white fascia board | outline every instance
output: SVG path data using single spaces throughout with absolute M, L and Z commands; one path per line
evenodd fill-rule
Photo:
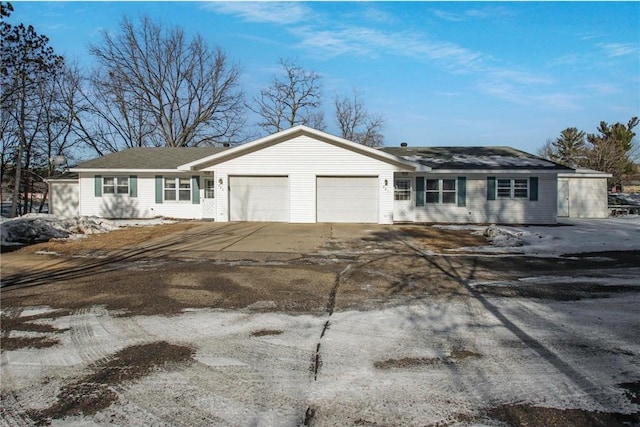
M 569 172 L 559 173 L 558 176 L 564 178 L 611 178 L 613 175 L 609 173 L 599 171 L 590 169 L 579 168 L 572 171 L 574 172 Z
M 200 165 L 209 163 L 217 160 L 241 156 L 243 152 L 249 152 L 256 151 L 262 145 L 266 145 L 280 141 L 285 141 L 292 137 L 300 135 L 308 135 L 324 141 L 340 145 L 355 152 L 367 155 L 389 163 L 399 164 L 410 170 L 415 170 L 418 164 L 370 147 L 369 147 L 302 125 L 294 127 L 259 139 L 201 159 L 185 164 L 178 166 L 178 170 L 185 171 L 191 171 L 195 169 Z
M 42 181 L 46 183 L 55 182 L 72 182 L 70 183 L 78 182 L 78 178 L 46 178 Z
M 70 172 L 85 173 L 177 173 L 184 172 L 177 169 L 115 169 L 117 168 L 109 169 L 85 168 L 70 168 L 69 170 Z

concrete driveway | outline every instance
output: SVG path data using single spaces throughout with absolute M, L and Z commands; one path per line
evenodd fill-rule
M 343 224 L 327 223 L 305 224 L 275 223 L 228 223 L 202 222 L 201 225 L 169 236 L 161 236 L 144 244 L 141 248 L 158 251 L 167 256 L 177 255 L 183 257 L 197 256 L 222 257 L 228 258 L 234 254 L 256 253 L 278 255 L 314 253 L 322 249 L 333 239 L 358 239 L 377 232 L 388 230 L 390 226 L 374 224 Z

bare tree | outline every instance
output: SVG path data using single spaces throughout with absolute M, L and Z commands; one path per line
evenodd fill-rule
M 38 151 L 38 142 L 47 137 L 46 130 L 49 125 L 47 116 L 50 97 L 55 96 L 51 85 L 64 68 L 63 58 L 55 54 L 46 36 L 37 33 L 31 25 L 12 25 L 5 21 L 14 9 L 8 2 L 6 5 L 0 4 L 0 14 L 4 18 L 0 25 L 2 41 L 1 48 L 1 65 L 0 72 L 2 92 L 1 98 L 3 138 L 2 149 L 15 149 L 15 158 L 12 152 L 14 174 L 11 216 L 18 215 L 20 194 L 24 193 L 23 199 L 25 204 L 23 211 L 29 210 L 31 201 L 27 196 L 30 189 L 28 185 L 23 185 L 23 171 L 33 174 L 31 164 L 41 155 Z
M 280 59 L 279 63 L 284 73 L 284 77 L 274 77 L 270 86 L 260 91 L 260 95 L 254 98 L 254 106 L 248 107 L 260 116 L 262 120 L 257 124 L 269 133 L 276 132 L 302 124 L 321 130 L 325 129 L 324 115 L 320 108 L 322 101 L 320 75 L 314 72 L 306 70 L 294 61 L 290 60 Z
M 219 48 L 211 49 L 200 35 L 196 35 L 188 42 L 182 28 L 164 28 L 147 17 L 141 17 L 137 25 L 128 18 L 123 18 L 119 34 L 113 35 L 104 31 L 102 43 L 89 48 L 99 65 L 90 79 L 90 87 L 85 96 L 87 112 L 96 116 L 91 124 L 86 119 L 81 127 L 86 140 L 98 153 L 136 146 L 185 146 L 208 145 L 225 142 L 239 142 L 245 121 L 243 95 L 238 86 L 240 72 L 238 67 L 230 64 L 225 53 Z
M 354 93 L 352 98 L 344 97 L 336 97 L 334 102 L 336 118 L 343 138 L 364 145 L 371 147 L 379 147 L 384 145 L 384 138 L 382 131 L 384 124 L 384 118 L 380 115 L 372 114 L 367 111 L 362 101 L 357 92 Z

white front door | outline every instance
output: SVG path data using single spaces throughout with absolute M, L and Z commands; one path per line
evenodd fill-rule
M 215 219 L 216 210 L 215 189 L 215 182 L 214 178 L 210 177 L 205 177 L 203 181 L 203 185 L 204 195 L 202 204 L 203 212 L 202 219 Z
M 393 218 L 394 222 L 402 222 L 413 221 L 413 210 L 412 191 L 411 184 L 412 180 L 409 178 L 397 178 L 394 182 L 394 209 Z

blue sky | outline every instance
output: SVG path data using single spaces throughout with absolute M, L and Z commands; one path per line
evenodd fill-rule
M 220 46 L 243 70 L 242 85 L 249 98 L 268 85 L 278 69 L 278 58 L 291 58 L 322 76 L 328 132 L 338 133 L 331 104 L 336 95 L 350 95 L 356 89 L 370 111 L 385 116 L 385 143 L 391 147 L 404 141 L 413 146 L 508 145 L 534 153 L 550 138 L 556 138 L 563 129 L 572 126 L 594 133 L 600 121 L 625 122 L 640 114 L 640 2 L 285 2 L 13 2 L 15 10 L 9 21 L 30 24 L 40 33 L 46 34 L 56 52 L 88 69 L 93 65 L 87 46 L 101 41 L 101 31 L 115 32 L 124 13 L 134 18 L 144 13 L 168 25 L 179 25 L 189 33 L 199 33 L 213 46 Z

